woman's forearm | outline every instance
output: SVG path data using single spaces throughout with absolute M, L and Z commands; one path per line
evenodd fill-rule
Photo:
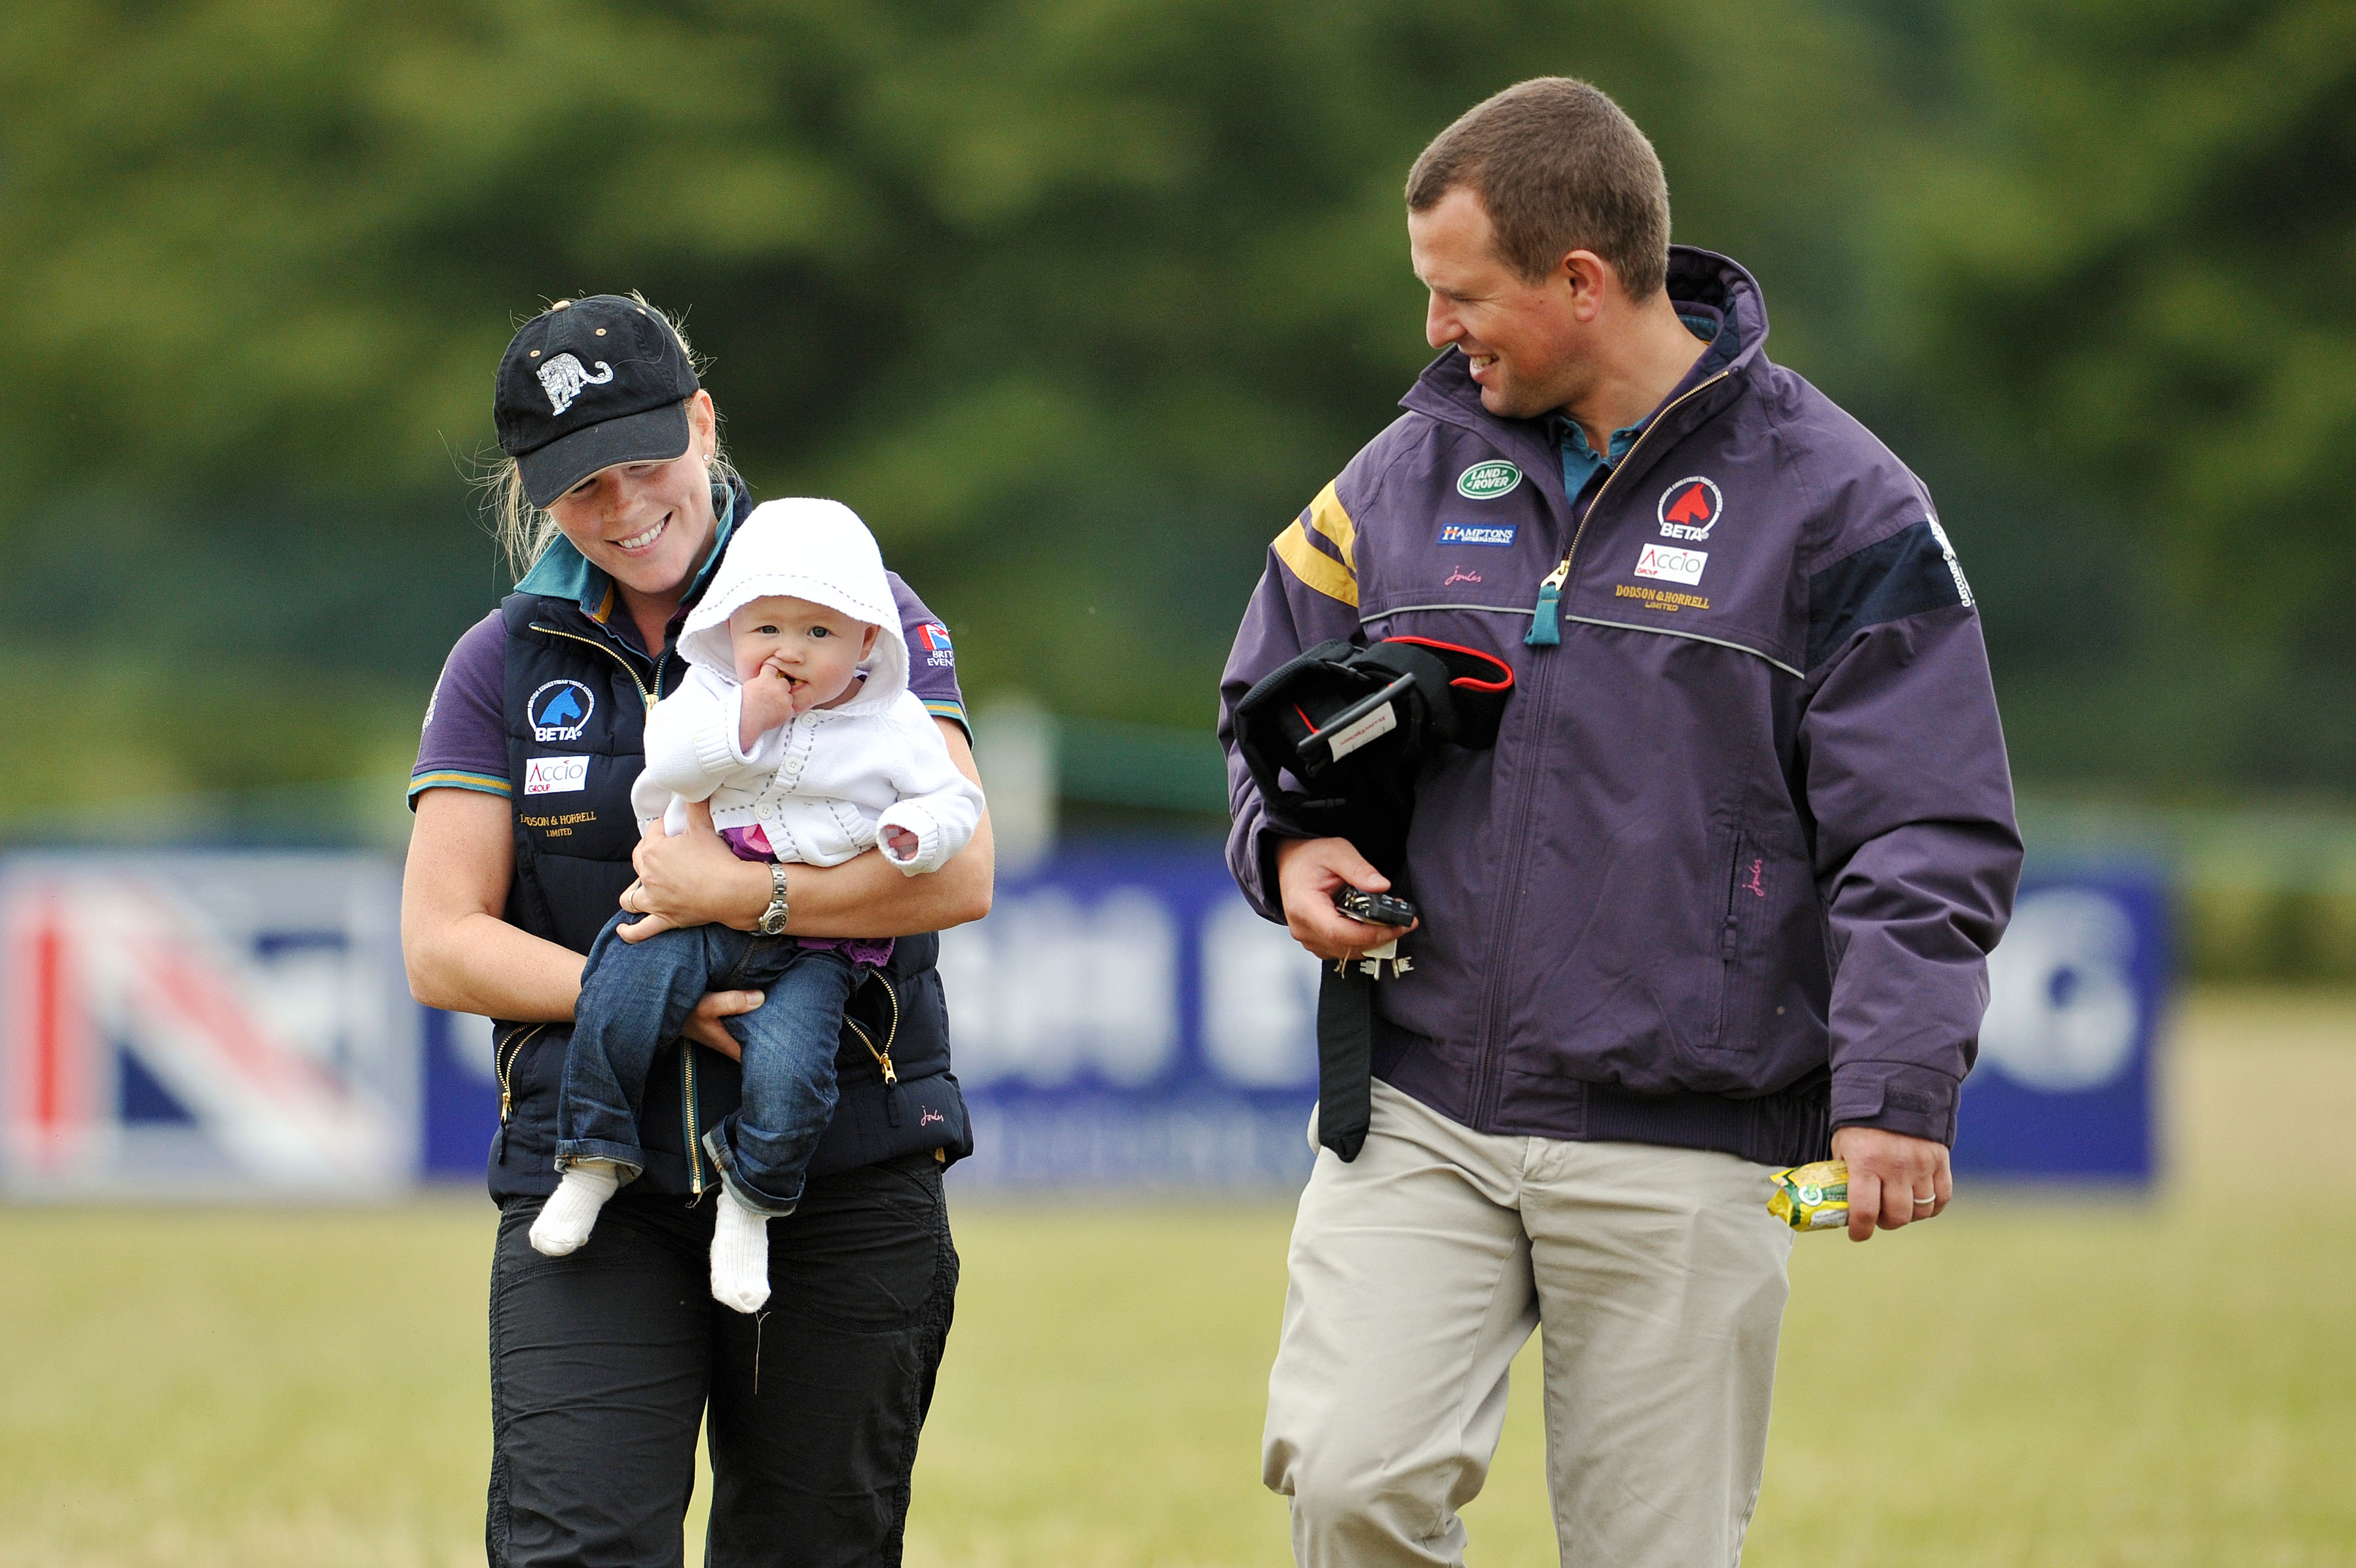
M 466 914 L 407 944 L 411 987 L 419 1001 L 444 1009 L 520 1021 L 570 1021 L 573 1017 L 584 965 L 582 955 L 533 935 L 492 914 Z
M 789 909 L 788 933 L 815 937 L 892 937 L 937 930 L 980 919 L 990 911 L 995 857 L 986 808 L 967 847 L 938 871 L 909 878 L 874 850 L 829 869 L 791 862 L 786 868 Z M 630 897 L 632 912 L 659 914 L 663 923 L 685 926 L 716 922 L 744 931 L 754 929 L 773 896 L 769 866 L 736 859 L 712 826 L 708 805 L 690 805 L 688 831 L 674 836 L 650 831 L 634 855 L 639 880 Z M 969 781 L 980 782 L 961 731 L 944 720 L 953 763 Z M 639 940 L 625 926 L 625 939 Z
M 789 933 L 816 937 L 894 937 L 939 930 L 980 918 L 989 909 L 991 873 L 985 827 L 971 844 L 937 871 L 909 878 L 874 850 L 830 869 L 794 865 L 787 867 L 790 901 Z

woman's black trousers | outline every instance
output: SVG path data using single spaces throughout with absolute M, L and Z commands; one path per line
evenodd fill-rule
M 491 1279 L 490 1351 L 494 1438 L 486 1535 L 490 1568 L 654 1568 L 680 1563 L 700 1423 L 708 1422 L 713 1489 L 707 1560 L 712 1568 L 811 1568 L 900 1563 L 913 1463 L 949 1328 L 958 1275 L 938 1164 L 926 1153 L 811 1180 L 796 1213 L 769 1223 L 772 1296 L 762 1314 L 743 1316 L 711 1298 L 708 1257 L 717 1189 L 691 1208 L 683 1198 L 623 1189 L 605 1208 L 587 1245 L 561 1260 L 535 1253 L 526 1237 L 541 1200 L 513 1199 L 502 1210 Z

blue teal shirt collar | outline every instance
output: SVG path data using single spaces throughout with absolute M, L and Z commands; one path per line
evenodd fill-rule
M 560 532 L 517 585 L 518 592 L 572 600 L 591 618 L 605 625 L 615 609 L 616 594 L 610 576 L 593 564 Z M 691 598 L 701 590 L 720 559 L 733 529 L 738 502 L 734 485 L 716 482 L 712 489 L 716 522 L 712 548 L 689 585 L 686 598 Z
M 1652 421 L 1649 413 L 1643 421 L 1614 430 L 1608 438 L 1606 453 L 1595 453 L 1582 426 L 1558 414 L 1549 418 L 1556 426 L 1567 496 L 1575 505 L 1585 488 L 1600 472 L 1611 469 L 1622 460 Z M 1733 335 L 1723 331 L 1727 320 L 1722 313 L 1708 305 L 1688 303 L 1679 304 L 1679 321 L 1698 339 L 1725 347 L 1732 343 Z M 1690 382 L 1713 368 L 1718 356 L 1706 355 L 1671 395 L 1672 400 Z

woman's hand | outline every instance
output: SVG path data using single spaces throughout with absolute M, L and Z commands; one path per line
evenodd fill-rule
M 649 826 L 632 857 L 638 878 L 622 895 L 623 911 L 645 917 L 619 927 L 618 933 L 626 942 L 637 943 L 667 929 L 716 923 L 744 931 L 754 929 L 771 901 L 772 880 L 766 865 L 740 859 L 718 835 L 708 803 L 690 803 L 686 808 L 688 826 L 681 834 L 668 837 L 659 819 Z
M 701 998 L 680 1031 L 682 1038 L 709 1048 L 734 1061 L 742 1061 L 741 1043 L 723 1026 L 722 1019 L 753 1011 L 764 1004 L 765 993 L 755 990 L 733 990 L 709 993 Z

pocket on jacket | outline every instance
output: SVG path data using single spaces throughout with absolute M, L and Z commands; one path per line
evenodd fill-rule
M 1776 1026 L 1780 1018 L 1791 1024 L 1792 979 L 1786 960 L 1804 948 L 1817 922 L 1813 876 L 1804 860 L 1782 853 L 1758 837 L 1738 833 L 1727 869 L 1725 907 L 1719 934 L 1717 1019 L 1709 1047 L 1715 1051 L 1755 1052 L 1789 1030 Z

